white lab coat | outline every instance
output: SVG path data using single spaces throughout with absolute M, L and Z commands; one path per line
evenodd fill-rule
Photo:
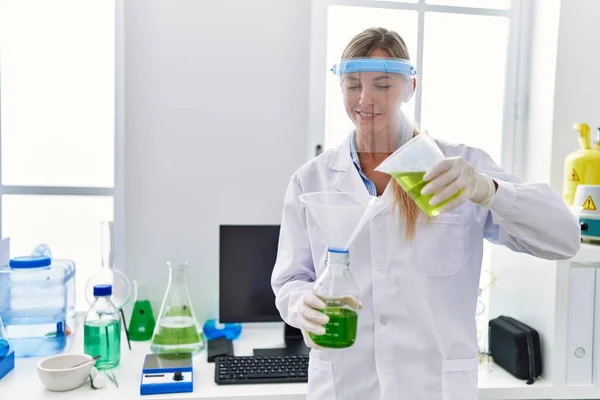
M 437 141 L 446 156 L 462 156 L 480 171 L 494 178 L 499 185 L 491 209 L 484 209 L 470 202 L 434 218 L 428 226 L 419 215 L 414 241 L 406 242 L 390 184 L 382 195 L 381 205 L 350 247 L 350 268 L 360 289 L 360 299 L 365 307 L 359 312 L 357 341 L 347 349 L 310 350 L 308 399 L 329 400 L 477 400 L 478 352 L 475 315 L 484 238 L 517 251 L 548 259 L 564 259 L 572 257 L 580 248 L 580 229 L 577 219 L 548 185 L 526 183 L 503 171 L 483 150 Z M 291 178 L 284 202 L 278 255 L 272 275 L 272 285 L 281 317 L 290 325 L 298 327 L 297 307 L 302 295 L 324 271 L 327 243 L 297 197 L 304 193 L 322 191 L 352 192 L 358 201 L 365 204 L 371 197 L 350 158 L 349 137 L 338 148 L 327 151 L 303 165 Z

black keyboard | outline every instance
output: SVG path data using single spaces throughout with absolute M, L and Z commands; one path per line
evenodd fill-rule
M 239 357 L 231 356 L 223 356 L 215 358 L 215 383 L 221 384 L 287 383 L 304 382 L 308 382 L 308 365 L 309 359 L 308 355 L 289 355 L 287 356 L 274 356 L 270 357 L 252 356 L 243 356 Z

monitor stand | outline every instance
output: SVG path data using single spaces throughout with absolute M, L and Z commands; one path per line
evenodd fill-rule
M 302 334 L 300 330 L 291 326 L 284 322 L 284 339 L 286 346 L 279 348 L 268 348 L 254 349 L 253 352 L 254 356 L 276 356 L 299 355 L 309 355 L 310 348 L 305 345 Z

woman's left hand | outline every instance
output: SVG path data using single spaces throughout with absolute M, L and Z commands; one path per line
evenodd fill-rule
M 434 194 L 429 203 L 434 206 L 445 201 L 454 195 L 461 189 L 462 193 L 443 207 L 439 212 L 446 212 L 467 201 L 471 201 L 483 207 L 490 207 L 496 190 L 493 180 L 488 176 L 479 172 L 467 161 L 462 157 L 450 157 L 443 160 L 438 163 L 424 175 L 424 180 L 429 181 L 422 190 L 420 194 Z

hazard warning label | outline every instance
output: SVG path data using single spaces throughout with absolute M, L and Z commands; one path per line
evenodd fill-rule
M 591 211 L 596 211 L 596 207 L 591 195 L 587 197 L 583 205 L 583 209 Z
M 571 174 L 570 181 L 579 182 L 580 180 L 578 175 L 575 169 L 576 168 L 573 168 Z

